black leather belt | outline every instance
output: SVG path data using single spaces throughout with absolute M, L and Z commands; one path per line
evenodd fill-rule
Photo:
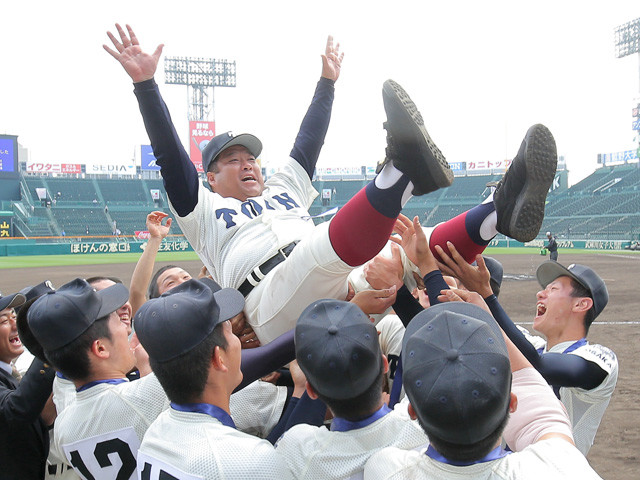
M 47 465 L 48 474 L 54 477 L 57 473 L 62 474 L 65 470 L 69 470 L 69 466 L 68 468 L 66 464 L 55 464 L 51 465 Z
M 262 264 L 254 269 L 248 276 L 246 280 L 241 284 L 238 290 L 246 297 L 259 282 L 272 270 L 289 256 L 298 242 L 295 241 L 279 249 L 277 253 Z

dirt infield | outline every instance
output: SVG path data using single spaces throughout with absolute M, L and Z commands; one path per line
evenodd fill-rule
M 640 297 L 636 283 L 640 269 L 640 255 L 612 255 L 608 254 L 574 255 L 561 253 L 559 260 L 565 265 L 576 262 L 587 264 L 596 270 L 606 281 L 610 295 L 609 304 L 591 328 L 588 339 L 593 343 L 600 343 L 610 348 L 617 354 L 620 366 L 618 384 L 610 405 L 605 415 L 588 458 L 594 469 L 604 478 L 637 479 L 639 474 L 638 451 L 640 447 L 640 375 L 640 358 L 633 345 L 640 339 Z M 500 300 L 512 319 L 517 322 L 531 323 L 535 312 L 535 295 L 539 288 L 535 278 L 535 270 L 545 257 L 533 255 L 495 255 L 503 263 L 505 274 Z M 6 294 L 49 278 L 57 287 L 78 276 L 86 278 L 95 275 L 108 275 L 121 277 L 127 285 L 134 269 L 134 264 L 115 264 L 109 265 L 64 267 L 30 268 L 0 271 L 0 290 Z M 198 261 L 179 263 L 192 274 L 196 275 L 201 267 Z M 160 261 L 158 266 L 170 263 Z

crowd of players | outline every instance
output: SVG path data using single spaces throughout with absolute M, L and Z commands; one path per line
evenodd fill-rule
M 546 337 L 533 337 L 512 322 L 497 300 L 503 278 L 500 263 L 480 254 L 498 232 L 523 240 L 538 234 L 556 161 L 554 138 L 542 124 L 531 127 L 503 180 L 484 203 L 430 230 L 399 213 L 409 198 L 449 186 L 453 178 L 444 158 L 427 133 L 414 103 L 396 82 L 386 82 L 383 91 L 388 131 L 386 158 L 377 176 L 329 222 L 315 227 L 306 211 L 316 194 L 310 181 L 326 132 L 343 55 L 330 37 L 323 58 L 322 76 L 291 153 L 279 173 L 264 183 L 256 160 L 263 145 L 252 135 L 219 134 L 202 153 L 209 189 L 203 185 L 180 144 L 153 77 L 163 47 L 146 55 L 132 30 L 117 26 L 119 37 L 109 34 L 115 50 L 105 47 L 131 77 L 176 220 L 204 263 L 197 279 L 177 265 L 154 270 L 155 256 L 173 221 L 160 211 L 148 214 L 149 242 L 135 269 L 128 288 L 105 269 L 93 278 L 72 280 L 56 289 L 47 281 L 0 297 L 0 478 L 169 479 L 222 478 L 538 478 L 599 478 L 585 459 L 617 381 L 617 358 L 609 349 L 585 340 L 590 326 L 609 301 L 604 281 L 590 267 L 546 262 L 539 266 L 534 329 Z

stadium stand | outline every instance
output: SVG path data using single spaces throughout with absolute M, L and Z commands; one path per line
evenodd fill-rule
M 20 180 L 22 202 L 12 202 L 16 234 L 28 237 L 59 235 L 64 230 L 67 236 L 85 235 L 87 225 L 91 235 L 112 235 L 116 227 L 124 235 L 132 235 L 137 231 L 145 229 L 146 215 L 153 210 L 162 210 L 169 213 L 167 196 L 161 179 L 107 178 L 75 178 L 23 175 Z M 640 171 L 639 164 L 602 167 L 570 188 L 559 188 L 549 193 L 545 218 L 539 237 L 543 239 L 545 231 L 552 231 L 560 238 L 618 240 L 637 240 L 640 235 Z M 480 203 L 489 193 L 487 183 L 499 180 L 502 175 L 457 176 L 452 186 L 426 196 L 411 198 L 403 212 L 410 217 L 418 215 L 424 225 L 434 225 L 457 215 Z M 310 209 L 310 214 L 314 216 L 343 205 L 366 184 L 365 178 L 334 180 L 324 178 L 313 182 L 319 194 Z M 36 188 L 46 188 L 52 204 L 46 209 L 36 194 Z M 330 199 L 322 199 L 322 190 L 331 192 Z M 151 190 L 159 192 L 159 198 L 152 199 Z M 181 234 L 175 223 L 171 233 Z M 316 222 L 326 221 L 329 217 L 319 217 Z

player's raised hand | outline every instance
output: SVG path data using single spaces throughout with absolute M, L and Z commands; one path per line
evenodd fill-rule
M 440 257 L 441 261 L 437 263 L 442 272 L 458 278 L 467 289 L 479 293 L 484 299 L 493 294 L 490 283 L 490 273 L 484 261 L 482 255 L 477 255 L 476 260 L 477 266 L 473 266 L 466 261 L 451 242 L 447 242 L 449 253 L 445 252 L 440 246 L 436 245 L 435 248 Z
M 147 215 L 146 225 L 148 232 L 149 230 L 150 237 L 155 238 L 164 239 L 168 235 L 172 222 L 172 218 L 167 218 L 169 214 L 159 211 L 154 211 Z M 161 223 L 167 217 L 166 224 Z
M 395 285 L 397 290 L 403 286 L 403 269 L 400 251 L 400 247 L 392 242 L 391 247 L 391 259 L 381 253 L 365 264 L 363 271 L 367 282 L 375 289 L 379 290 L 388 288 Z
M 390 240 L 402 246 L 408 258 L 419 268 L 422 275 L 423 276 L 430 272 L 438 269 L 436 261 L 430 249 L 426 236 L 417 216 L 414 217 L 413 221 L 404 215 L 400 213 L 394 227 L 394 232 L 400 235 L 401 239 L 391 235 Z
M 484 310 L 491 314 L 491 312 L 488 306 L 482 297 L 476 292 L 452 288 L 454 289 L 442 290 L 440 295 L 438 297 L 439 302 L 454 302 L 456 301 L 470 303 L 480 307 Z
M 335 82 L 339 77 L 341 69 L 341 63 L 345 54 L 340 52 L 340 44 L 338 43 L 334 44 L 333 38 L 330 34 L 327 39 L 325 52 L 322 56 L 322 61 L 323 65 L 321 77 L 327 78 Z
M 116 28 L 120 37 L 120 41 L 110 32 L 106 32 L 116 50 L 111 49 L 106 44 L 102 47 L 121 64 L 134 83 L 141 82 L 153 78 L 156 71 L 157 67 L 164 45 L 160 44 L 152 55 L 142 51 L 138 39 L 130 26 L 126 24 L 128 35 L 119 24 L 116 24 Z

